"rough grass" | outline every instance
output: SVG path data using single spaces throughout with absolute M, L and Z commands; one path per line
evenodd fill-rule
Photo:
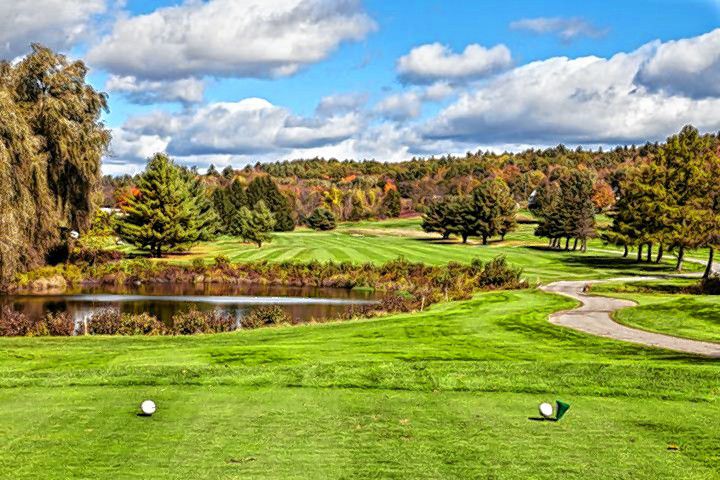
M 547 323 L 549 312 L 573 307 L 571 300 L 531 290 L 479 294 L 470 301 L 438 305 L 423 313 L 336 324 L 287 327 L 187 338 L 132 338 L 0 339 L 0 403 L 7 414 L 0 417 L 0 478 L 521 478 L 717 478 L 720 426 L 712 420 L 720 411 L 717 363 L 688 356 L 596 338 Z M 532 421 L 539 401 L 567 400 L 573 407 L 560 423 Z M 160 411 L 151 418 L 135 417 L 138 403 L 147 397 L 157 400 Z

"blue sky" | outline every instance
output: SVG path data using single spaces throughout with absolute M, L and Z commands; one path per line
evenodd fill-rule
M 9 60 L 25 53 L 29 42 L 38 41 L 86 60 L 93 71 L 89 80 L 99 89 L 110 92 L 110 113 L 105 117 L 114 134 L 112 151 L 103 168 L 108 173 L 136 172 L 153 150 L 166 150 L 181 162 L 200 166 L 248 163 L 318 155 L 398 161 L 413 155 L 456 153 L 479 148 L 518 149 L 533 145 L 607 145 L 659 140 L 690 122 L 705 130 L 720 130 L 720 73 L 720 3 L 713 1 L 644 0 L 638 1 L 280 0 L 193 0 L 189 1 L 39 0 L 22 5 L 1 0 L 0 39 Z

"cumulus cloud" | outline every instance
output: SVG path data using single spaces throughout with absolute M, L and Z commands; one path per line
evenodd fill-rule
M 158 112 L 130 118 L 121 129 L 117 129 L 113 143 L 113 153 L 116 158 L 125 158 L 131 162 L 138 162 L 159 149 L 178 157 L 223 155 L 230 156 L 248 156 L 269 154 L 282 155 L 293 149 L 315 148 L 338 143 L 358 133 L 364 125 L 361 116 L 353 112 L 327 117 L 301 117 L 294 115 L 286 109 L 259 98 L 248 98 L 237 102 L 224 102 L 212 103 L 195 110 L 176 113 Z
M 540 143 L 607 144 L 639 142 L 659 140 L 690 122 L 705 130 L 717 130 L 720 126 L 720 118 L 716 115 L 720 105 L 719 98 L 696 100 L 684 95 L 649 90 L 635 80 L 645 64 L 652 64 L 659 50 L 656 45 L 650 44 L 630 53 L 620 53 L 610 58 L 588 57 L 573 59 L 557 57 L 524 65 L 465 92 L 453 103 L 423 127 L 424 136 L 431 139 L 450 139 L 480 143 Z
M 359 110 L 364 106 L 368 99 L 367 93 L 344 93 L 342 94 L 335 94 L 324 97 L 320 100 L 316 109 L 317 116 L 331 116 L 340 113 L 345 113 Z
M 694 98 L 720 97 L 720 28 L 700 36 L 663 43 L 656 42 L 654 54 L 644 62 L 638 72 L 637 81 L 652 90 L 684 95 Z
M 510 24 L 511 29 L 528 31 L 537 34 L 555 34 L 567 43 L 579 37 L 584 36 L 592 38 L 600 38 L 607 34 L 608 30 L 599 28 L 587 21 L 581 18 L 542 17 L 517 20 Z
M 491 48 L 487 48 L 477 44 L 469 44 L 462 53 L 453 53 L 448 46 L 437 43 L 433 43 L 415 47 L 406 55 L 401 57 L 397 63 L 397 69 L 400 79 L 406 83 L 424 84 L 431 83 L 441 80 L 456 81 L 463 81 L 485 77 L 510 67 L 512 63 L 511 51 L 504 45 L 500 44 Z
M 35 0 L 31 1 L 13 0 L 0 0 L 0 58 L 12 59 L 28 52 L 30 43 L 41 43 L 54 49 L 65 50 L 71 47 L 89 33 L 89 23 L 94 17 L 103 13 L 107 10 L 107 0 Z
M 395 120 L 405 120 L 415 118 L 421 115 L 422 107 L 422 97 L 416 92 L 411 91 L 388 96 L 379 102 L 375 107 L 375 111 L 387 118 Z
M 359 40 L 375 28 L 375 22 L 363 11 L 360 0 L 212 0 L 205 2 L 189 0 L 178 6 L 160 8 L 148 14 L 121 18 L 115 24 L 111 32 L 89 51 L 87 57 L 90 62 L 120 76 L 132 76 L 142 80 L 176 80 L 186 78 L 209 76 L 226 77 L 278 77 L 291 75 L 303 66 L 323 60 L 344 41 Z
M 461 84 L 438 83 L 426 86 L 413 86 L 390 95 L 366 110 L 364 96 L 356 98 L 349 94 L 327 97 L 320 102 L 314 115 L 306 117 L 297 116 L 287 109 L 260 99 L 246 99 L 238 102 L 216 103 L 176 113 L 157 113 L 133 117 L 114 135 L 113 149 L 116 154 L 109 168 L 117 168 L 123 155 L 133 163 L 157 150 L 165 150 L 187 164 L 241 165 L 246 163 L 318 156 L 395 161 L 413 156 L 463 152 L 476 149 L 519 150 L 528 146 L 569 145 L 610 145 L 662 140 L 690 122 L 703 131 L 720 131 L 720 92 L 705 90 L 698 94 L 698 86 L 691 82 L 692 72 L 702 72 L 711 78 L 713 55 L 717 32 L 677 42 L 652 42 L 629 53 L 619 53 L 609 58 L 591 56 L 576 58 L 554 57 L 520 66 L 477 82 Z M 422 118 L 422 105 L 449 97 L 454 96 L 447 106 L 427 118 Z M 692 52 L 702 51 L 699 60 Z M 675 72 L 661 77 L 658 72 Z
M 150 104 L 160 102 L 180 102 L 185 104 L 200 103 L 203 99 L 205 86 L 204 81 L 194 78 L 164 81 L 154 80 L 140 80 L 132 76 L 121 76 L 111 75 L 105 85 L 105 89 L 110 92 L 117 92 L 123 94 L 132 102 L 140 104 Z

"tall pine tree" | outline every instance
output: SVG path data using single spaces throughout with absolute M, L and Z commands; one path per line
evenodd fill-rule
M 118 223 L 118 234 L 125 240 L 143 249 L 148 249 L 153 256 L 161 257 L 164 251 L 186 248 L 192 244 L 208 237 L 212 222 L 212 210 L 204 210 L 204 193 L 199 191 L 177 165 L 164 154 L 157 154 L 149 160 L 144 172 L 139 177 L 137 187 L 139 194 L 131 197 L 122 208 L 124 215 Z
M 256 205 L 259 201 L 263 201 L 272 213 L 275 219 L 274 231 L 292 231 L 295 227 L 295 222 L 293 218 L 291 205 L 287 198 L 281 193 L 277 186 L 269 176 L 266 175 L 257 177 L 250 182 L 246 191 L 249 205 L 252 206 Z

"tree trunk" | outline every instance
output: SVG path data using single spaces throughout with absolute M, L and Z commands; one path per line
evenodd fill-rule
M 642 255 L 643 245 L 639 243 L 638 248 L 637 257 L 637 261 L 638 263 L 642 261 Z
M 664 248 L 662 242 L 658 247 L 658 253 L 656 259 L 656 263 L 660 264 L 663 258 L 664 250 Z
M 715 248 L 711 247 L 709 249 L 709 254 L 708 261 L 703 277 L 705 279 L 709 278 L 713 271 L 714 249 Z
M 444 232 L 442 233 L 442 237 L 445 241 L 446 240 L 450 237 L 450 232 Z
M 488 243 L 488 239 L 487 235 L 483 235 L 482 237 L 482 241 L 483 245 L 487 245 Z
M 583 238 L 581 244 L 581 252 L 585 253 L 587 250 L 587 239 L 585 238 Z
M 565 249 L 566 251 L 570 249 L 569 248 L 570 237 L 566 237 L 565 245 Z
M 624 249 L 623 258 L 627 258 L 629 253 L 629 250 L 627 245 L 623 245 Z
M 501 241 L 505 241 L 505 235 L 507 234 L 503 233 L 501 235 Z
M 685 249 L 684 245 L 681 245 L 678 254 L 676 267 L 676 271 L 681 272 L 683 267 L 683 264 Z
M 465 233 L 463 233 L 461 234 L 462 238 L 462 243 L 465 244 L 467 243 L 468 235 Z
M 653 245 L 652 243 L 648 243 L 647 257 L 646 258 L 646 259 L 649 264 L 652 260 L 652 251 Z
M 578 240 L 578 238 L 575 238 L 573 243 L 573 247 L 572 250 L 575 251 L 577 250 Z

